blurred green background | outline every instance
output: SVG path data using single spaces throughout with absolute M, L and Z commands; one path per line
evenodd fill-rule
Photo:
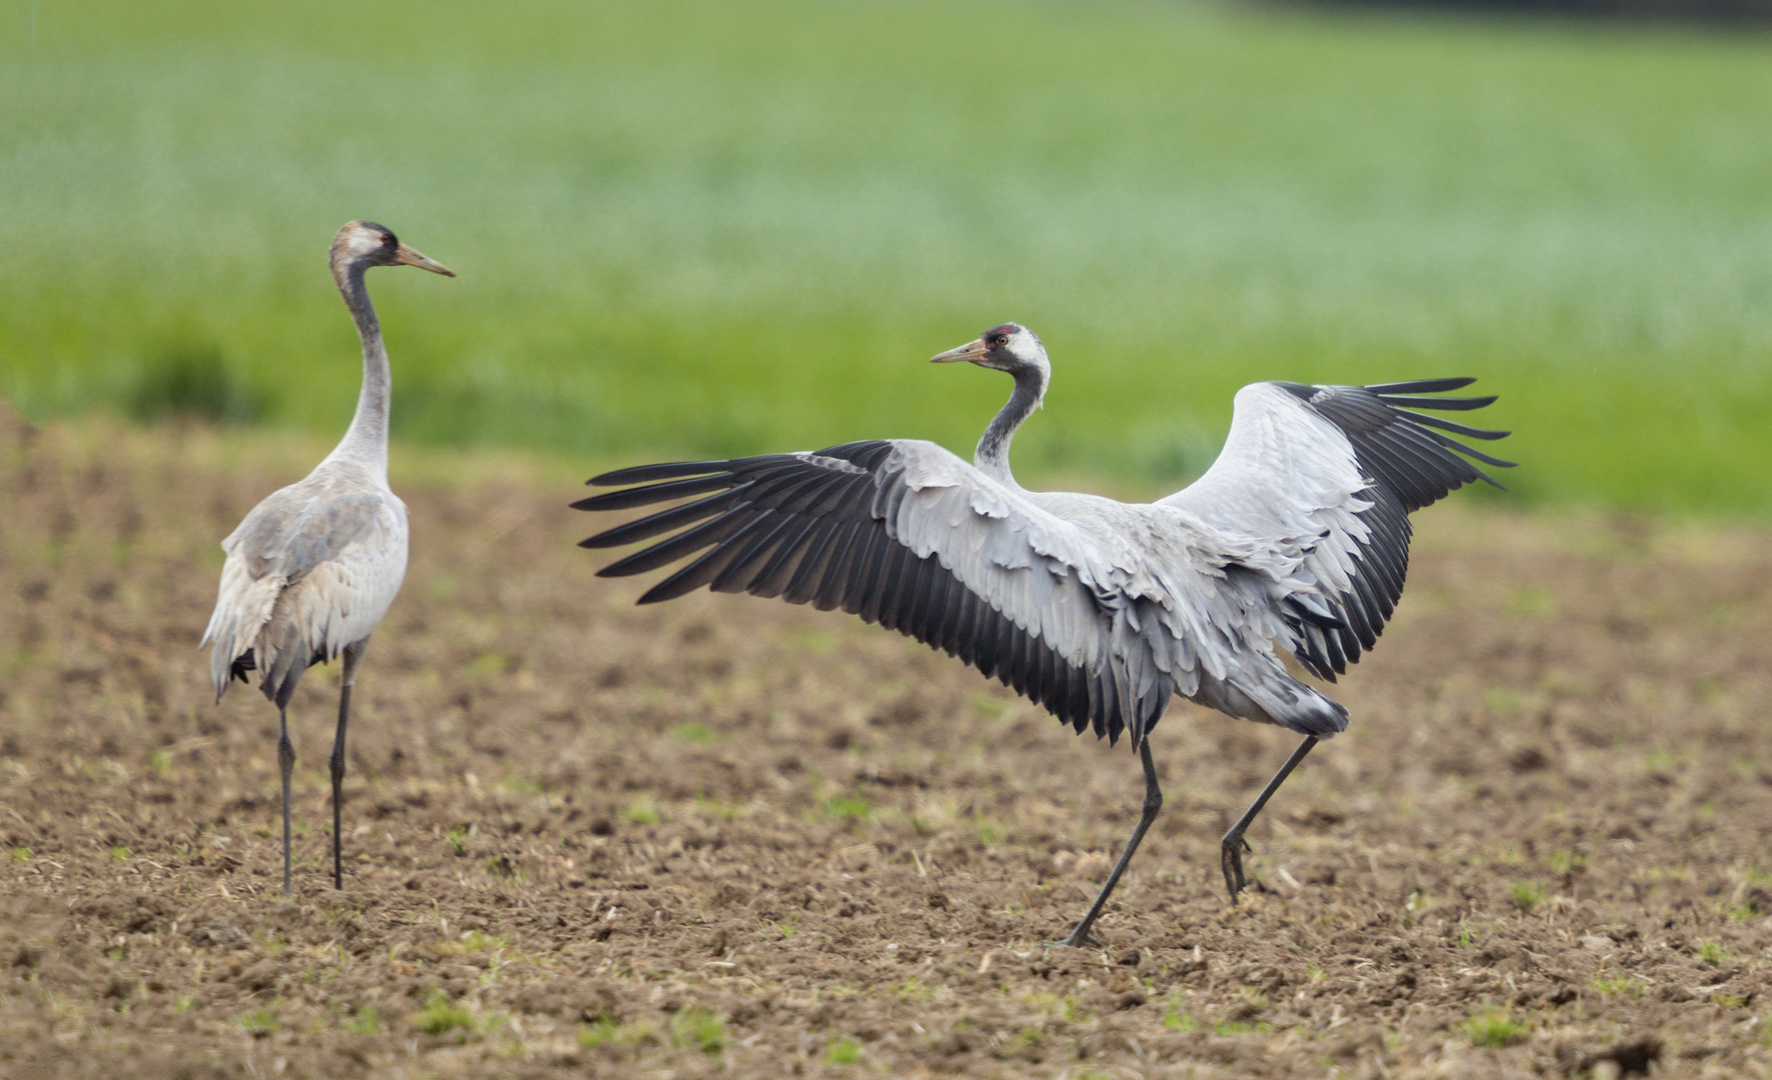
M 38 421 L 100 407 L 145 419 L 181 412 L 336 433 L 346 425 L 360 377 L 353 331 L 324 266 L 332 230 L 352 216 L 379 220 L 462 277 L 380 270 L 370 278 L 394 354 L 396 434 L 408 444 L 502 443 L 555 449 L 591 458 L 752 453 L 887 435 L 929 437 L 965 453 L 1009 389 L 998 374 L 922 363 L 999 320 L 1022 320 L 1044 336 L 1056 366 L 1048 407 L 1016 442 L 1023 479 L 1096 477 L 1134 491 L 1170 488 L 1212 460 L 1237 386 L 1265 378 L 1348 383 L 1464 373 L 1504 399 L 1483 417 L 1509 428 L 1515 498 L 1751 516 L 1772 514 L 1772 36 L 1696 29 L 1135 2 L 308 3 L 0 1 L 0 390 Z

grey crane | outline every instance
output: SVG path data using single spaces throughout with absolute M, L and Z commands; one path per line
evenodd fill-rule
M 349 222 L 337 232 L 330 249 L 330 269 L 361 336 L 364 376 L 354 418 L 342 441 L 305 479 L 272 493 L 257 505 L 221 544 L 226 554 L 216 606 L 199 648 L 213 644 L 211 667 L 218 703 L 234 677 L 246 683 L 248 671 L 262 671 L 261 690 L 279 709 L 278 757 L 281 774 L 285 895 L 291 892 L 290 783 L 296 758 L 286 722 L 289 702 L 307 667 L 343 656 L 337 729 L 331 759 L 334 885 L 342 889 L 341 801 L 350 695 L 370 636 L 398 592 L 407 562 L 408 530 L 405 506 L 387 484 L 390 369 L 377 317 L 363 279 L 371 267 L 408 265 L 453 277 L 453 271 L 402 244 L 388 228 L 362 220 Z
M 1041 405 L 1051 372 L 1044 346 L 1027 327 L 1005 322 L 933 362 L 966 361 L 1013 376 L 1014 392 L 983 434 L 972 464 L 925 440 L 871 440 L 811 452 L 643 466 L 600 475 L 589 483 L 628 488 L 575 502 L 579 510 L 612 511 L 701 496 L 589 537 L 581 546 L 603 549 L 672 534 L 601 569 L 605 577 L 643 573 L 701 553 L 639 598 L 642 605 L 680 596 L 701 586 L 844 610 L 945 651 L 1012 687 L 1074 727 L 1115 741 L 1124 730 L 1140 757 L 1146 785 L 1141 817 L 1099 894 L 1064 944 L 1082 945 L 1162 804 L 1149 738 L 1173 693 L 1234 717 L 1279 725 L 1306 738 L 1221 841 L 1221 866 L 1233 903 L 1244 886 L 1244 831 L 1315 743 L 1346 728 L 1347 710 L 1288 674 L 1272 645 L 1281 641 L 1308 672 L 1330 683 L 1374 644 L 1403 590 L 1411 530 L 1407 515 L 1486 475 L 1461 456 L 1510 467 L 1448 436 L 1487 440 L 1505 436 L 1412 411 L 1478 409 L 1496 399 L 1432 397 L 1471 384 L 1471 378 L 1436 379 L 1362 387 L 1263 382 L 1238 391 L 1228 440 L 1214 464 L 1192 485 L 1151 504 L 1127 504 L 1094 495 L 1024 490 L 1012 477 L 1007 456 L 1015 430 Z

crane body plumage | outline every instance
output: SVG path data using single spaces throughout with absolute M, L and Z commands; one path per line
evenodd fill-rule
M 584 546 L 611 547 L 671 535 L 599 571 L 609 577 L 639 573 L 695 556 L 640 598 L 655 603 L 702 586 L 842 609 L 940 648 L 1017 690 L 1077 729 L 1116 740 L 1124 731 L 1143 760 L 1148 785 L 1144 818 L 1092 908 L 1068 940 L 1082 943 L 1161 802 L 1147 739 L 1174 694 L 1238 718 L 1274 724 L 1307 736 L 1305 743 L 1224 841 L 1224 870 L 1234 898 L 1242 886 L 1241 831 L 1309 747 L 1347 727 L 1347 710 L 1288 673 L 1273 644 L 1279 641 L 1311 673 L 1331 682 L 1375 642 L 1403 589 L 1410 532 L 1407 514 L 1484 475 L 1459 454 L 1506 466 L 1442 433 L 1489 440 L 1503 434 L 1451 423 L 1406 408 L 1471 409 L 1494 399 L 1431 397 L 1470 383 L 1462 378 L 1360 388 L 1260 382 L 1238 391 L 1230 434 L 1215 464 L 1190 486 L 1150 504 L 1129 504 L 1089 494 L 1027 491 L 1014 481 L 1006 458 L 1015 429 L 1041 402 L 1050 372 L 1043 347 L 1026 328 L 1006 323 L 937 361 L 966 360 L 1013 374 L 1017 386 L 968 463 L 935 443 L 878 439 L 794 454 L 640 467 L 598 476 L 595 485 L 636 485 L 574 504 L 584 510 L 615 510 L 702 496 L 589 538 Z
M 258 669 L 264 694 L 280 708 L 286 707 L 307 666 L 338 659 L 346 648 L 365 640 L 388 610 L 402 582 L 407 559 L 408 531 L 405 506 L 373 470 L 329 460 L 300 482 L 283 488 L 263 500 L 221 545 L 227 553 L 218 602 L 203 644 L 213 641 L 212 674 L 219 699 L 231 679 Z
M 370 637 L 397 595 L 407 564 L 408 528 L 405 504 L 388 487 L 388 420 L 391 374 L 378 320 L 364 284 L 364 272 L 373 266 L 412 265 L 450 276 L 454 273 L 398 242 L 389 229 L 371 222 L 353 221 L 339 230 L 331 249 L 332 273 L 356 322 L 363 345 L 364 379 L 353 421 L 340 443 L 307 477 L 264 498 L 220 545 L 226 554 L 216 606 L 199 647 L 211 647 L 211 671 L 218 703 L 233 679 L 248 681 L 248 672 L 261 672 L 261 692 L 279 708 L 284 830 L 284 891 L 290 891 L 291 855 L 289 788 L 295 754 L 287 732 L 287 708 L 304 672 L 314 664 L 344 658 L 338 726 L 331 763 L 334 817 L 334 883 L 342 888 L 342 858 L 339 835 L 346 724 L 357 668 Z

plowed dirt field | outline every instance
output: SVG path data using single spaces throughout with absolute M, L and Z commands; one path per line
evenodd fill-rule
M 218 707 L 196 644 L 214 599 L 220 540 L 255 501 L 317 457 L 311 444 L 202 429 L 138 432 L 92 424 L 33 432 L 13 420 L 0 427 L 0 1077 L 974 1076 L 1171 1077 L 1766 1076 L 1772 957 L 1772 533 L 1632 518 L 1488 514 L 1454 503 L 1425 513 L 1407 597 L 1378 650 L 1332 692 L 1353 711 L 1353 729 L 1316 751 L 1252 830 L 1255 890 L 1233 908 L 1217 871 L 1217 836 L 1293 746 L 1292 736 L 1176 705 L 1154 735 L 1168 803 L 1087 951 L 1048 947 L 1080 914 L 1136 816 L 1141 782 L 1133 754 L 1081 737 L 945 656 L 846 616 L 706 593 L 650 609 L 632 606 L 641 586 L 592 576 L 608 556 L 573 548 L 591 526 L 559 466 L 397 450 L 415 544 L 404 591 L 375 640 L 358 687 L 345 800 L 346 888 L 330 888 L 328 779 L 336 669 L 313 669 L 292 708 L 298 753 L 296 897 L 280 896 L 273 708 L 238 684 Z

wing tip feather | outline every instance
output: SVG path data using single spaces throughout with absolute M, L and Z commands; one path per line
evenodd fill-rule
M 631 467 L 609 471 L 595 476 L 586 481 L 586 485 L 607 487 L 620 486 L 721 472 L 730 464 L 730 460 L 705 460 L 701 461 L 669 462 Z

